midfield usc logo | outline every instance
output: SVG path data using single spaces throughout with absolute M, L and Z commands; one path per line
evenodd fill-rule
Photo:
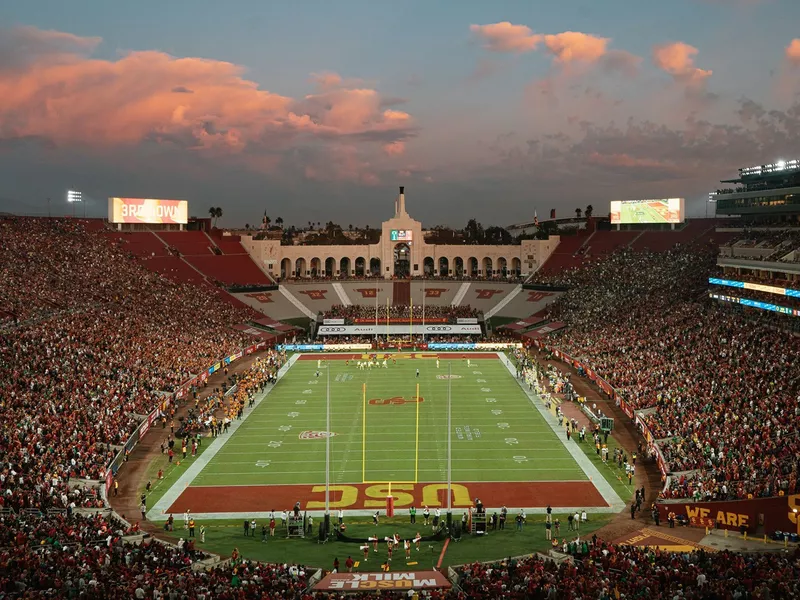
M 385 406 L 390 405 L 400 405 L 409 404 L 420 403 L 424 402 L 424 398 L 420 396 L 421 397 L 407 399 L 400 397 L 385 398 L 383 399 L 378 398 L 369 400 L 367 404 L 374 405 L 381 405 Z

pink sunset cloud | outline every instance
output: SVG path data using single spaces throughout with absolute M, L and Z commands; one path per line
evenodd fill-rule
M 694 61 L 699 49 L 682 42 L 673 42 L 655 46 L 653 50 L 653 61 L 655 66 L 669 74 L 677 81 L 688 84 L 700 84 L 704 82 L 712 75 L 712 71 L 699 68 L 695 66 Z
M 607 53 L 607 47 L 610 39 L 580 32 L 568 31 L 557 34 L 544 36 L 544 44 L 557 62 L 562 63 L 581 62 L 594 63 Z
M 796 65 L 800 65 L 800 38 L 794 38 L 790 43 L 785 50 L 785 55 L 787 60 L 792 63 Z
M 100 40 L 27 27 L 10 30 L 14 45 L 0 44 L 0 139 L 38 138 L 59 144 L 83 144 L 93 146 L 131 145 L 146 141 L 177 144 L 195 150 L 237 153 L 249 148 L 284 147 L 300 135 L 324 141 L 345 137 L 353 142 L 374 143 L 376 150 L 388 144 L 400 144 L 411 135 L 412 118 L 407 112 L 385 109 L 382 97 L 377 90 L 357 87 L 334 72 L 314 76 L 319 91 L 299 100 L 260 88 L 256 82 L 246 79 L 243 67 L 228 62 L 190 57 L 178 58 L 156 51 L 134 51 L 116 60 L 103 60 L 90 57 Z
M 528 27 L 524 25 L 516 25 L 507 21 L 484 25 L 471 25 L 470 30 L 484 42 L 484 48 L 493 52 L 520 53 L 534 51 L 543 40 L 544 36 L 535 33 Z

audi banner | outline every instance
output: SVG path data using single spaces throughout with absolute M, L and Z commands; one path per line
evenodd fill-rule
M 335 326 L 323 325 L 319 327 L 318 334 L 323 336 L 334 335 L 402 335 L 412 333 L 416 335 L 478 335 L 482 334 L 480 325 L 460 325 L 456 324 L 416 325 L 408 326 L 379 324 L 378 326 L 372 325 L 349 325 Z

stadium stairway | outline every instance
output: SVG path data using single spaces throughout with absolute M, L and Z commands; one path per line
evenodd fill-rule
M 411 286 L 410 281 L 395 281 L 393 284 L 393 295 L 392 304 L 395 306 L 406 306 L 410 305 L 411 299 Z
M 296 297 L 289 291 L 285 285 L 281 285 L 279 288 L 280 293 L 290 302 L 301 312 L 311 319 L 316 319 L 316 315 L 309 309 Z
M 470 282 L 463 282 L 458 291 L 453 299 L 451 303 L 452 306 L 459 306 L 463 300 L 470 286 Z
M 517 296 L 523 291 L 522 285 L 517 285 L 513 291 L 508 294 L 499 302 L 493 307 L 484 313 L 484 318 L 488 319 L 492 317 L 496 314 Z
M 342 305 L 345 306 L 352 306 L 352 303 L 346 293 L 341 283 L 335 282 L 331 285 L 339 298 Z

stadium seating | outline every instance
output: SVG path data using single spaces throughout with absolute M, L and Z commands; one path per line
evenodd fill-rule
M 571 285 L 570 291 L 548 308 L 548 317 L 566 322 L 571 327 L 557 334 L 551 346 L 583 361 L 610 383 L 633 409 L 656 408 L 642 417 L 658 441 L 671 472 L 698 471 L 689 478 L 675 478 L 666 495 L 672 497 L 713 494 L 730 498 L 796 493 L 800 451 L 796 406 L 800 383 L 794 375 L 800 365 L 800 340 L 775 328 L 761 327 L 742 315 L 704 300 L 708 275 L 713 272 L 716 252 L 698 247 L 660 253 L 621 251 L 593 266 L 552 277 L 540 276 L 539 280 Z
M 177 545 L 161 543 L 151 539 L 139 544 L 126 536 L 137 533 L 137 527 L 98 515 L 63 514 L 37 515 L 6 515 L 0 525 L 0 595 L 29 598 L 78 597 L 109 598 L 200 598 L 288 600 L 331 600 L 344 597 L 339 593 L 307 592 L 309 578 L 318 570 L 291 563 L 267 564 L 246 560 L 235 553 L 232 561 L 205 568 L 190 568 L 208 556 L 196 547 L 196 539 L 181 539 Z M 613 545 L 595 538 L 555 540 L 553 547 L 573 560 L 556 562 L 538 554 L 492 563 L 470 563 L 454 570 L 456 589 L 428 592 L 430 600 L 522 600 L 532 598 L 640 598 L 671 600 L 678 598 L 794 598 L 800 594 L 800 549 L 784 554 L 773 553 L 743 554 L 726 551 L 679 553 L 641 547 Z M 373 591 L 347 594 L 347 599 L 398 600 L 410 597 L 409 592 Z
M 8 426 L 0 438 L 0 596 L 12 598 L 126 598 L 331 599 L 334 595 L 306 591 L 311 570 L 301 565 L 256 563 L 239 558 L 205 570 L 196 562 L 208 557 L 190 539 L 175 545 L 127 539 L 139 529 L 110 515 L 95 490 L 74 484 L 76 478 L 101 478 L 115 449 L 159 399 L 159 392 L 171 390 L 211 361 L 241 347 L 248 339 L 230 328 L 255 314 L 236 299 L 237 308 L 178 257 L 153 251 L 165 247 L 151 234 L 117 235 L 72 219 L 1 219 L 0 309 L 14 315 L 0 332 L 0 416 Z M 739 315 L 698 300 L 713 269 L 714 255 L 700 247 L 662 253 L 621 251 L 589 268 L 563 273 L 559 282 L 573 285 L 547 312 L 570 323 L 555 345 L 585 359 L 618 388 L 635 407 L 655 407 L 647 425 L 664 437 L 663 448 L 672 465 L 698 468 L 693 476 L 681 479 L 667 494 L 681 496 L 714 489 L 715 498 L 797 492 L 797 380 L 798 342 L 776 331 L 755 327 Z M 457 590 L 430 594 L 439 600 L 542 598 L 790 598 L 800 596 L 800 552 L 746 555 L 728 552 L 673 553 L 588 540 L 562 540 L 555 547 L 574 559 L 558 564 L 536 555 L 492 564 L 470 564 L 455 570 Z M 370 592 L 347 597 L 393 600 L 408 597 L 408 593 Z M 452 308 L 443 303 L 432 310 L 459 316 L 472 310 L 465 305 Z
M 211 279 L 221 282 L 226 285 L 269 285 L 273 283 L 253 261 L 249 255 L 216 255 L 210 254 L 206 256 L 187 256 L 186 259 L 189 263 Z
M 110 238 L 120 241 L 122 248 L 135 255 L 143 257 L 158 256 L 166 256 L 170 255 L 169 249 L 160 239 L 150 232 L 108 232 L 104 234 Z
M 17 326 L 0 330 L 0 388 L 5 390 L 0 412 L 3 423 L 14 423 L 21 435 L 0 438 L 0 464 L 17 474 L 0 478 L 0 503 L 15 509 L 64 507 L 70 495 L 63 495 L 73 478 L 101 479 L 115 452 L 112 447 L 123 443 L 139 423 L 137 416 L 147 414 L 159 406 L 162 391 L 170 391 L 209 364 L 251 342 L 249 337 L 230 328 L 248 319 L 252 314 L 225 303 L 209 288 L 175 283 L 145 269 L 142 260 L 134 258 L 105 233 L 88 233 L 77 220 L 0 219 L 4 251 L 0 257 L 0 270 L 4 283 L 0 292 L 0 309 L 14 314 Z M 78 505 L 97 503 L 97 497 L 80 495 Z
M 156 235 L 167 245 L 176 249 L 182 256 L 203 256 L 213 254 L 212 247 L 215 245 L 209 237 L 202 231 L 183 231 L 179 232 L 158 232 Z
M 561 236 L 558 245 L 550 256 L 541 267 L 539 272 L 544 273 L 557 273 L 580 266 L 584 262 L 585 258 L 582 252 L 582 248 L 591 234 L 583 230 L 579 230 L 576 235 L 565 236 Z

